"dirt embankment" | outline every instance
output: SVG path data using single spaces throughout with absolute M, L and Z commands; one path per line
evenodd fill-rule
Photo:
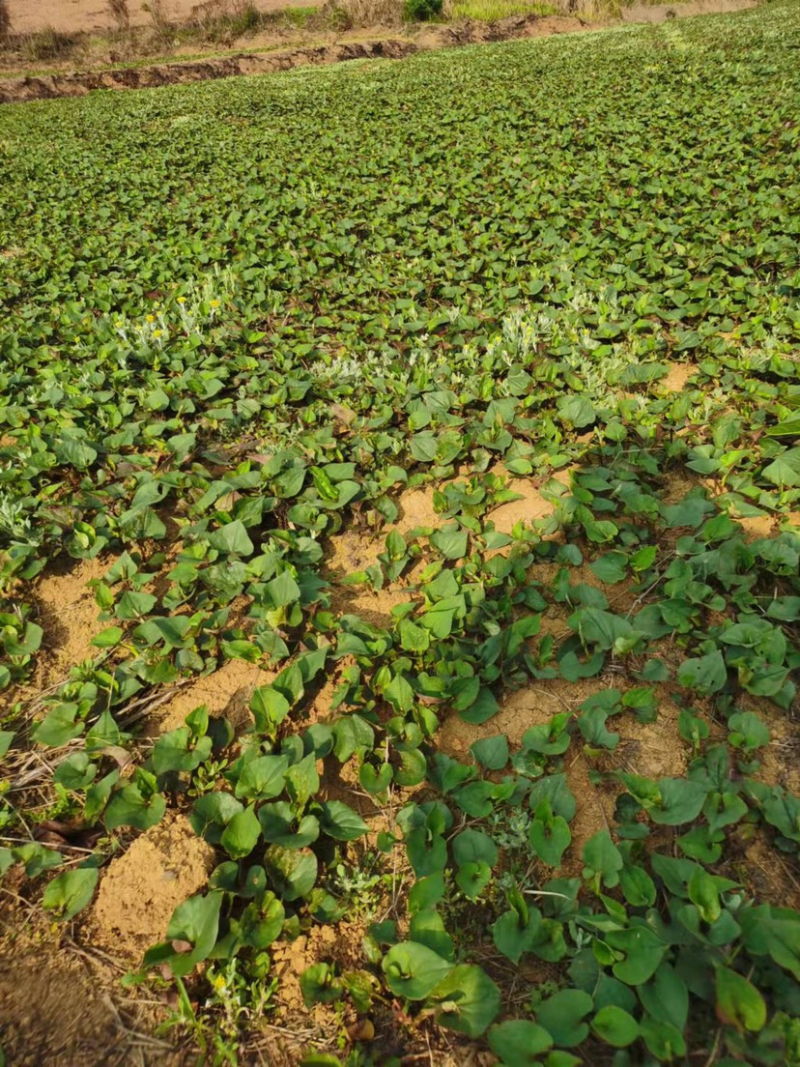
M 267 55 L 243 54 L 193 61 L 169 63 L 107 71 L 94 71 L 13 78 L 0 81 L 0 104 L 72 96 L 80 96 L 94 90 L 111 89 L 141 89 L 244 75 L 276 72 L 306 65 L 321 65 L 356 59 L 383 58 L 402 58 L 417 51 L 417 46 L 397 40 L 311 47 Z
M 126 69 L 53 74 L 5 79 L 0 81 L 0 104 L 68 96 L 80 96 L 97 89 L 139 89 L 235 76 L 277 72 L 308 65 L 325 65 L 359 59 L 401 59 L 424 50 L 468 44 L 573 32 L 588 28 L 586 23 L 576 18 L 527 16 L 512 17 L 492 23 L 467 21 L 463 23 L 429 28 L 415 40 L 397 38 L 332 43 L 267 53 L 242 53 L 199 60 L 164 63 Z
M 308 65 L 325 65 L 359 59 L 401 59 L 424 50 L 576 32 L 598 28 L 580 18 L 529 14 L 491 22 L 471 21 L 427 27 L 412 38 L 395 36 L 381 39 L 344 41 L 263 53 L 245 52 L 199 60 L 155 63 L 151 65 L 120 69 L 48 74 L 0 79 L 0 104 L 70 96 L 81 96 L 91 91 L 148 88 L 235 76 L 277 72 Z M 663 21 L 667 18 L 719 11 L 739 10 L 756 5 L 757 0 L 696 0 L 674 6 L 636 7 L 642 18 L 635 18 L 632 8 L 625 21 Z

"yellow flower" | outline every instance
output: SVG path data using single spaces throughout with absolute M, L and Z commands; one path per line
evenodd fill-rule
M 209 305 L 213 308 L 218 308 L 220 305 L 220 301 L 216 300 L 211 300 Z
M 225 979 L 222 975 L 218 975 L 213 978 L 212 983 L 215 990 L 219 992 L 225 989 L 226 983 Z
M 146 322 L 151 323 L 155 322 L 155 316 L 150 314 L 146 316 Z
M 155 338 L 159 338 L 163 335 L 163 330 L 158 329 L 153 332 L 154 339 Z
M 177 303 L 182 304 L 186 303 L 186 298 L 183 296 L 181 296 L 177 298 Z

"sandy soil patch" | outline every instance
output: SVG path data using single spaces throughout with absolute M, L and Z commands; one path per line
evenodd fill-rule
M 678 733 L 678 709 L 663 692 L 659 697 L 658 718 L 652 723 L 640 723 L 630 711 L 624 710 L 608 720 L 607 728 L 620 735 L 618 746 L 612 751 L 590 761 L 584 753 L 581 735 L 576 730 L 572 744 L 564 758 L 568 783 L 577 801 L 576 816 L 571 824 L 572 842 L 560 869 L 561 876 L 578 876 L 582 867 L 581 855 L 584 845 L 597 831 L 613 827 L 615 797 L 623 788 L 611 781 L 596 785 L 589 774 L 592 769 L 623 770 L 654 779 L 685 776 L 687 768 L 687 750 Z M 462 762 L 471 763 L 470 747 L 476 741 L 501 733 L 506 735 L 513 749 L 519 746 L 526 731 L 534 726 L 547 723 L 558 713 L 575 711 L 589 697 L 615 684 L 615 680 L 603 676 L 571 683 L 559 678 L 540 681 L 508 694 L 496 716 L 482 725 L 465 724 L 455 712 L 445 720 L 437 737 L 437 748 Z
M 179 816 L 171 821 L 165 821 L 153 827 L 135 840 L 124 854 L 112 861 L 102 875 L 91 921 L 97 932 L 96 942 L 118 957 L 122 956 L 137 964 L 148 947 L 164 938 L 172 914 L 177 905 L 204 888 L 215 863 L 215 850 L 195 834 L 185 817 Z
M 693 364 L 685 363 L 667 363 L 669 369 L 667 375 L 660 380 L 659 384 L 669 392 L 679 393 L 683 391 L 688 381 L 696 372 L 696 368 Z
M 326 563 L 326 575 L 332 586 L 331 593 L 332 609 L 339 614 L 355 614 L 374 625 L 385 627 L 390 626 L 392 608 L 407 601 L 413 594 L 408 587 L 413 586 L 425 564 L 424 560 L 410 566 L 397 584 L 375 591 L 364 585 L 345 584 L 345 579 L 376 564 L 379 556 L 385 549 L 385 539 L 393 529 L 406 537 L 416 529 L 437 529 L 449 521 L 434 509 L 434 496 L 437 486 L 429 485 L 404 491 L 398 499 L 399 516 L 396 523 L 386 525 L 378 535 L 366 530 L 349 529 L 332 537 Z M 553 513 L 556 507 L 541 494 L 532 480 L 524 478 L 508 478 L 507 487 L 519 495 L 519 499 L 486 512 L 485 521 L 493 523 L 496 530 L 510 535 L 519 522 L 529 526 Z M 558 472 L 558 479 L 567 485 L 569 471 Z M 493 473 L 506 473 L 499 469 Z
M 211 675 L 204 676 L 182 689 L 167 703 L 161 706 L 150 718 L 147 732 L 151 735 L 161 734 L 182 727 L 188 714 L 205 704 L 211 717 L 226 716 L 238 734 L 249 725 L 252 719 L 249 709 L 250 699 L 255 688 L 269 684 L 275 676 L 275 672 L 264 670 L 257 665 L 241 660 L 230 660 Z
M 535 521 L 552 515 L 555 510 L 553 503 L 545 498 L 537 487 L 528 479 L 509 479 L 507 488 L 520 495 L 519 499 L 505 504 L 487 513 L 486 519 L 492 521 L 497 531 L 510 535 L 514 527 L 520 522 L 530 527 Z
M 96 559 L 82 561 L 58 572 L 47 575 L 37 583 L 34 594 L 39 614 L 36 620 L 44 629 L 42 652 L 37 658 L 32 690 L 40 691 L 66 679 L 71 667 L 101 654 L 90 642 L 107 624 L 98 621 L 99 608 L 88 582 L 102 577 L 108 570 L 109 562 Z
M 345 579 L 376 564 L 385 547 L 385 540 L 388 530 L 377 536 L 365 531 L 349 530 L 332 537 L 330 550 L 326 563 L 326 578 L 331 584 L 331 608 L 337 615 L 350 614 L 357 615 L 370 624 L 384 628 L 390 626 L 392 620 L 391 611 L 394 606 L 408 600 L 412 594 L 405 588 L 396 586 L 375 591 L 365 584 L 346 584 Z

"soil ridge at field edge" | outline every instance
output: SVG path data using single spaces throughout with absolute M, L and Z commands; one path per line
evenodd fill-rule
M 374 40 L 328 43 L 269 53 L 247 52 L 196 60 L 164 62 L 138 67 L 23 76 L 0 79 L 0 104 L 85 95 L 91 91 L 151 88 L 245 75 L 274 73 L 308 65 L 328 65 L 352 60 L 387 59 L 403 59 L 423 51 L 470 44 L 499 42 L 519 38 L 542 37 L 602 28 L 578 17 L 560 16 L 542 16 L 532 13 L 489 22 L 466 20 L 460 23 L 424 28 L 414 40 L 395 37 Z M 756 0 L 736 0 L 734 7 L 755 6 Z M 686 15 L 698 14 L 694 5 L 687 5 Z M 700 9 L 706 14 L 716 5 Z M 727 0 L 717 0 L 722 8 Z

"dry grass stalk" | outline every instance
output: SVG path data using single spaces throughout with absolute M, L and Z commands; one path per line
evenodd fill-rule
M 328 0 L 319 12 L 336 29 L 342 30 L 374 26 L 398 27 L 403 23 L 403 0 Z
M 76 37 L 56 30 L 53 26 L 46 26 L 40 30 L 25 35 L 21 41 L 21 50 L 24 57 L 29 61 L 47 61 L 65 58 L 75 49 Z
M 146 0 L 142 5 L 142 9 L 149 14 L 154 29 L 159 37 L 164 38 L 168 38 L 170 31 L 170 24 L 165 12 L 162 0 Z
M 214 41 L 224 40 L 233 41 L 239 37 L 254 33 L 263 28 L 267 20 L 265 16 L 251 0 L 207 0 L 207 2 L 197 6 L 193 13 L 193 26 L 205 37 Z
M 7 0 L 0 0 L 0 39 L 7 38 L 11 33 L 11 20 Z
M 9 794 L 50 782 L 57 767 L 72 754 L 82 748 L 82 741 L 77 739 L 59 748 L 46 749 L 28 748 L 11 749 L 6 758 L 10 783 Z M 187 683 L 173 685 L 156 695 L 149 694 L 128 703 L 124 712 L 119 715 L 120 725 L 124 730 L 151 714 L 154 710 L 174 697 L 175 693 Z M 47 705 L 44 699 L 39 698 L 31 702 L 26 709 L 26 723 L 29 728 Z M 57 691 L 63 682 L 49 688 L 41 697 L 50 695 Z M 121 749 L 117 751 L 121 758 L 125 752 Z
M 122 30 L 128 29 L 130 24 L 130 14 L 128 4 L 128 0 L 107 0 L 107 5 L 109 13 L 116 23 L 118 28 Z

